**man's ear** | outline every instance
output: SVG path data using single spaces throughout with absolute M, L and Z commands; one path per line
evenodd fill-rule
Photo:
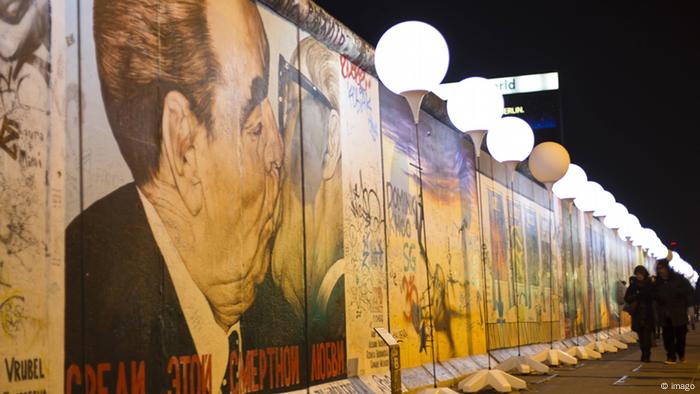
M 197 164 L 194 143 L 199 123 L 190 108 L 190 104 L 187 98 L 178 91 L 170 91 L 166 96 L 163 103 L 162 134 L 162 152 L 173 177 L 177 189 L 187 209 L 193 216 L 199 213 L 203 204 L 203 192 Z
M 333 176 L 340 161 L 341 155 L 340 119 L 337 111 L 333 108 L 329 116 L 327 128 L 328 130 L 328 139 L 327 148 L 323 160 L 323 179 L 328 180 Z

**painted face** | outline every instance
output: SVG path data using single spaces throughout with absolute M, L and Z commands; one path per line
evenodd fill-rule
M 248 309 L 254 298 L 256 285 L 262 281 L 269 265 L 270 240 L 277 224 L 274 214 L 279 192 L 279 169 L 282 163 L 282 143 L 267 96 L 268 72 L 268 49 L 262 24 L 254 2 L 241 0 L 237 1 L 211 1 L 208 7 L 207 15 L 213 51 L 221 67 L 221 80 L 213 98 L 213 129 L 197 139 L 197 164 L 204 195 L 204 225 L 207 260 L 202 267 L 196 267 L 191 274 L 211 303 L 221 310 L 236 310 L 230 315 L 237 315 Z
M 43 21 L 40 19 L 48 17 L 48 0 L 0 0 L 0 58 L 7 60 L 14 60 L 19 52 L 33 52 L 41 43 L 42 34 L 41 30 L 48 28 L 48 21 Z M 32 48 L 25 48 L 27 46 Z
M 317 87 L 312 80 L 306 63 L 309 59 L 308 48 L 302 45 L 298 51 L 302 53 L 293 57 L 293 64 L 298 57 L 304 59 L 303 72 L 298 71 L 294 65 L 281 58 L 280 63 L 281 88 L 280 95 L 280 128 L 283 133 L 285 150 L 284 167 L 280 199 L 281 221 L 275 237 L 271 265 L 272 275 L 299 316 L 303 316 L 305 305 L 304 285 L 308 287 L 313 297 L 330 266 L 338 260 L 342 251 L 342 228 L 335 223 L 342 215 L 342 200 L 327 197 L 326 193 L 336 191 L 338 196 L 342 192 L 340 171 L 329 171 L 333 161 L 339 161 L 328 151 L 335 151 L 331 128 L 338 127 L 337 111 L 323 90 L 337 88 L 337 74 L 333 67 L 337 65 L 337 57 L 331 57 L 336 63 L 331 62 L 324 56 L 318 55 L 312 59 L 316 70 L 322 69 L 325 73 L 318 72 L 314 79 L 324 81 L 325 85 Z M 308 259 L 304 278 L 304 241 L 309 250 L 313 250 Z M 304 159 L 304 177 L 301 176 L 301 151 Z M 303 203 L 301 189 L 303 179 L 305 190 Z M 304 132 L 303 142 L 301 137 L 302 119 Z M 301 240 L 304 230 L 306 241 Z M 307 208 L 303 217 L 303 204 Z

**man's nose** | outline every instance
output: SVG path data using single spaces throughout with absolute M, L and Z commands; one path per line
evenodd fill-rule
M 264 126 L 266 137 L 266 144 L 264 152 L 264 158 L 267 172 L 281 168 L 283 159 L 283 141 L 277 126 L 269 103 L 264 104 Z

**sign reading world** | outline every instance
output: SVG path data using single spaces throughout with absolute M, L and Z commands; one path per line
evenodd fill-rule
M 559 77 L 557 72 L 504 77 L 490 79 L 499 89 L 503 95 L 505 104 L 504 116 L 517 116 L 529 123 L 535 133 L 535 144 L 546 141 L 563 142 L 561 107 L 561 101 L 559 93 Z M 458 83 L 446 83 L 439 86 L 434 92 L 439 97 L 444 100 L 448 100 L 451 95 L 458 87 Z
M 503 95 L 546 91 L 559 90 L 559 80 L 557 72 L 550 72 L 552 73 L 536 74 L 490 79 L 499 89 Z
M 561 107 L 561 101 L 559 89 L 559 77 L 557 72 L 489 79 L 499 88 L 504 97 L 504 116 L 517 116 L 529 123 L 535 133 L 535 142 L 553 141 L 562 143 L 563 137 Z

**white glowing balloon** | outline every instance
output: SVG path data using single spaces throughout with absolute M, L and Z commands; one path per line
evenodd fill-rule
M 628 211 L 626 207 L 620 203 L 615 203 L 610 210 L 608 215 L 604 218 L 604 225 L 611 229 L 619 229 L 624 223 L 625 218 L 628 213 Z
M 674 259 L 669 262 L 669 267 L 673 269 L 674 271 L 678 271 L 678 269 L 679 261 L 676 259 Z
M 388 89 L 397 94 L 417 91 L 428 92 L 433 90 L 441 83 L 445 76 L 449 65 L 449 51 L 446 41 L 439 31 L 427 23 L 416 21 L 407 21 L 395 25 L 386 31 L 380 39 L 375 50 L 375 68 L 380 79 Z
M 645 238 L 644 232 L 642 227 L 640 226 L 638 229 L 633 232 L 630 236 L 632 243 L 634 246 L 638 246 L 643 248 L 643 246 Z
M 667 258 L 668 254 L 668 250 L 666 246 L 662 243 L 659 241 L 654 247 L 654 257 L 658 260 L 662 260 Z
M 654 243 L 657 237 L 656 233 L 651 229 L 647 228 L 646 228 L 642 230 L 643 234 L 642 236 L 643 238 L 642 244 L 643 248 L 647 249 L 651 249 L 652 246 L 654 246 Z
M 655 258 L 658 260 L 667 259 L 668 257 L 668 252 L 669 252 L 665 245 L 661 244 L 663 243 L 659 243 L 654 247 L 655 249 Z
M 671 254 L 671 258 L 669 262 L 669 266 L 675 271 L 683 275 L 684 277 L 689 278 L 692 274 L 694 272 L 692 266 L 683 259 L 677 252 L 673 251 Z
M 607 191 L 603 190 L 598 196 L 598 204 L 599 204 L 598 208 L 594 211 L 593 215 L 596 217 L 602 217 L 607 216 L 609 211 L 616 202 L 615 198 L 614 198 L 613 194 Z
M 571 163 L 564 177 L 555 183 L 552 190 L 557 197 L 562 200 L 572 200 L 576 198 L 580 192 L 581 188 L 587 183 L 587 177 L 584 170 L 576 164 Z
M 691 265 L 686 262 L 685 261 L 682 265 L 681 272 L 686 278 L 689 278 L 692 274 L 693 271 Z
M 484 78 L 478 77 L 471 77 L 463 80 L 456 85 L 452 94 L 447 101 L 447 112 L 452 123 L 461 131 L 467 133 L 475 131 L 487 131 L 503 116 L 504 108 L 504 101 L 503 96 L 494 83 Z
M 641 226 L 638 219 L 635 215 L 629 214 L 624 217 L 619 230 L 620 235 L 625 238 L 630 238 L 636 231 L 641 230 Z
M 618 231 L 617 234 L 620 240 L 621 239 L 623 241 L 627 242 L 628 240 L 622 233 Z
M 598 183 L 589 181 L 582 186 L 579 194 L 574 201 L 574 203 L 579 210 L 583 212 L 594 212 L 599 206 L 599 202 L 598 197 L 599 193 L 604 191 L 602 187 Z
M 503 117 L 492 126 L 487 135 L 487 146 L 490 153 L 495 160 L 502 163 L 509 163 L 520 162 L 527 159 L 534 146 L 534 135 L 530 126 L 523 120 L 516 117 Z

